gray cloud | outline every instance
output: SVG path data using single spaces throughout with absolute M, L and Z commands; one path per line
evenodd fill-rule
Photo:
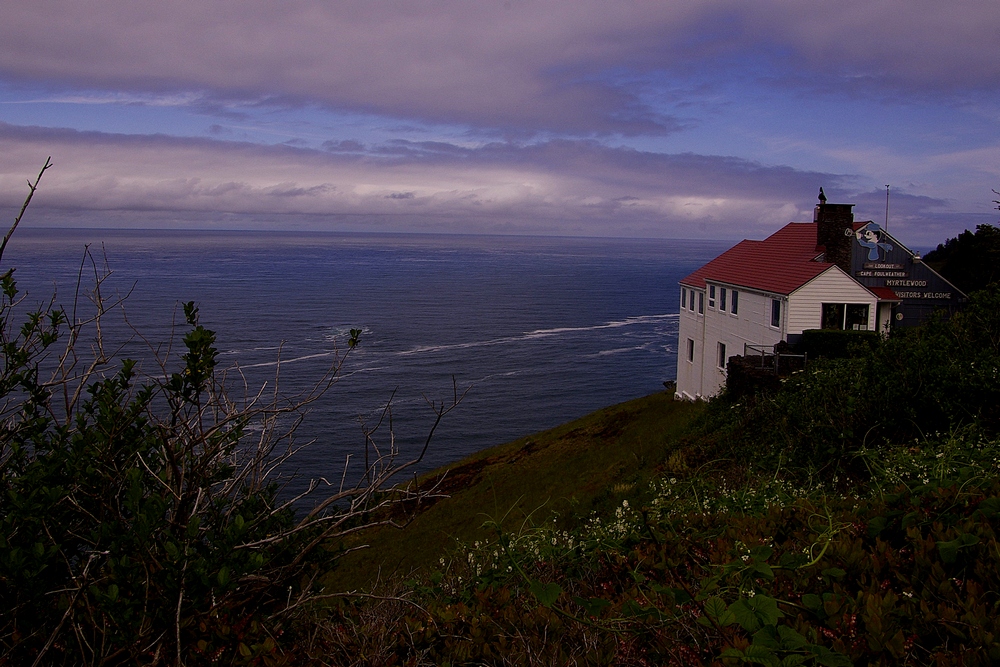
M 109 224 L 136 226 L 169 225 L 300 227 L 322 229 L 445 231 L 677 237 L 761 238 L 791 220 L 809 220 L 819 185 L 843 201 L 859 194 L 858 216 L 879 219 L 884 201 L 876 192 L 856 190 L 853 176 L 766 166 L 738 158 L 687 154 L 667 155 L 565 140 L 526 145 L 494 143 L 477 149 L 430 143 L 364 154 L 159 136 L 116 135 L 0 125 L 0 150 L 6 156 L 0 171 L 0 203 L 11 212 L 25 195 L 25 181 L 50 153 L 56 166 L 46 175 L 27 224 Z M 898 194 L 899 212 L 918 233 L 920 216 L 947 210 L 947 202 Z M 906 237 L 913 244 L 934 244 L 944 238 L 936 227 L 931 238 Z
M 225 103 L 312 104 L 403 119 L 449 123 L 516 133 L 546 130 L 578 135 L 667 133 L 679 128 L 679 120 L 659 113 L 642 101 L 640 80 L 664 73 L 677 77 L 723 59 L 744 76 L 739 64 L 766 62 L 772 75 L 813 81 L 813 86 L 880 91 L 891 89 L 918 96 L 943 91 L 994 89 L 1000 82 L 1000 4 L 993 0 L 921 1 L 822 0 L 805 4 L 796 0 L 697 0 L 681 3 L 622 3 L 582 0 L 572 3 L 430 1 L 300 0 L 278 3 L 261 0 L 165 0 L 153 4 L 124 0 L 41 1 L 6 5 L 0 29 L 0 73 L 8 79 L 87 89 L 156 94 L 193 93 L 201 108 L 227 114 Z

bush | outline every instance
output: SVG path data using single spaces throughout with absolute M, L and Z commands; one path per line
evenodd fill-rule
M 821 329 L 804 330 L 801 338 L 796 346 L 796 351 L 807 355 L 809 359 L 826 358 L 844 358 L 856 355 L 863 355 L 877 345 L 879 338 L 879 333 L 872 331 L 840 330 Z
M 0 609 L 0 664 L 105 664 L 275 661 L 296 656 L 295 622 L 325 593 L 316 582 L 338 555 L 329 540 L 373 523 L 390 522 L 378 509 L 415 497 L 408 488 L 388 488 L 389 479 L 418 460 L 397 463 L 395 449 L 373 462 L 359 484 L 338 489 L 314 480 L 300 496 L 289 498 L 280 493 L 281 464 L 293 453 L 292 436 L 308 405 L 335 382 L 345 356 L 337 356 L 325 377 L 311 393 L 286 403 L 267 400 L 262 393 L 237 402 L 230 397 L 226 373 L 218 368 L 214 333 L 200 325 L 194 303 L 185 304 L 186 331 L 181 359 L 160 359 L 158 374 L 143 378 L 135 361 L 105 356 L 100 324 L 108 309 L 97 282 L 94 293 L 95 315 L 79 322 L 62 309 L 49 307 L 30 313 L 20 325 L 15 314 L 20 303 L 13 268 L 0 277 Z M 295 511 L 306 497 L 315 503 L 310 511 Z M 92 356 L 81 343 L 93 332 Z M 24 207 L 4 241 L 4 247 L 24 213 Z M 354 331 L 348 348 L 358 342 Z
M 730 454 L 742 458 L 752 451 L 754 463 L 770 467 L 781 462 L 803 470 L 823 470 L 830 478 L 842 471 L 861 474 L 854 456 L 861 449 L 889 443 L 904 443 L 934 432 L 947 432 L 959 426 L 971 426 L 989 438 L 1000 432 L 1000 286 L 974 293 L 965 309 L 948 319 L 933 319 L 922 327 L 896 331 L 887 339 L 872 338 L 869 345 L 852 346 L 850 357 L 820 359 L 782 381 L 780 389 L 751 396 L 728 391 L 710 404 L 708 428 L 723 434 Z

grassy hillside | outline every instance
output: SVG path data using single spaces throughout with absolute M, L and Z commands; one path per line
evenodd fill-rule
M 692 420 L 704 411 L 700 404 L 673 401 L 670 394 L 662 392 L 601 410 L 556 428 L 480 452 L 423 477 L 419 483 L 449 497 L 417 509 L 404 529 L 386 528 L 359 536 L 357 541 L 370 544 L 370 548 L 347 555 L 327 583 L 336 590 L 364 587 L 377 576 L 408 576 L 413 570 L 433 565 L 458 543 L 470 544 L 490 538 L 494 530 L 482 527 L 489 520 L 499 521 L 505 528 L 516 529 L 526 522 L 541 524 L 558 515 L 561 526 L 570 526 L 594 512 L 609 512 L 625 498 L 636 502 L 649 487 L 650 480 L 665 469 L 685 465 L 679 458 L 669 459 L 688 434 Z

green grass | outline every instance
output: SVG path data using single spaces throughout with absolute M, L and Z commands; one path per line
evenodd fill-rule
M 596 510 L 601 511 L 642 494 L 657 471 L 670 470 L 682 471 L 686 462 L 676 453 L 687 435 L 693 419 L 702 412 L 702 405 L 674 401 L 671 394 L 662 392 L 607 408 L 558 427 L 483 451 L 424 476 L 420 481 L 422 487 L 437 485 L 448 496 L 420 509 L 404 529 L 385 528 L 360 535 L 359 540 L 371 547 L 344 556 L 327 583 L 339 591 L 368 586 L 376 577 L 403 576 L 434 564 L 458 543 L 472 543 L 491 535 L 482 525 L 489 520 L 502 521 L 505 528 L 517 529 L 526 519 L 535 522 L 550 521 L 554 513 L 568 525 Z

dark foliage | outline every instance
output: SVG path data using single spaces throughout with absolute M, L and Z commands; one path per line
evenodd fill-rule
M 975 234 L 967 230 L 939 245 L 936 249 L 925 256 L 924 261 L 957 287 L 967 294 L 975 290 L 982 289 L 992 283 L 1000 281 L 1000 228 L 989 224 L 977 225 Z

